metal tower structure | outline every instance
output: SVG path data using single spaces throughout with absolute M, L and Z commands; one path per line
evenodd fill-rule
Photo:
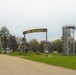
M 63 55 L 75 55 L 75 48 L 74 35 L 74 30 L 76 29 L 75 26 L 65 26 L 62 28 L 63 34 L 62 38 L 63 42 Z

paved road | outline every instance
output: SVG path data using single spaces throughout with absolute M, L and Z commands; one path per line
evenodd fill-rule
M 67 69 L 60 67 L 52 66 L 42 63 L 32 61 L 23 59 L 16 57 L 14 57 L 6 55 L 1 54 L 0 57 L 0 75 L 76 75 L 76 70 Z

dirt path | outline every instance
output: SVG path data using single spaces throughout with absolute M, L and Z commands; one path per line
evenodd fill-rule
M 67 69 L 60 67 L 51 66 L 46 64 L 41 63 L 32 61 L 19 58 L 18 57 L 14 57 L 6 55 L 0 55 L 0 75 L 76 75 L 76 70 Z

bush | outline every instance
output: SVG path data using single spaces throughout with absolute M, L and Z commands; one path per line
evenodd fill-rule
M 39 52 L 39 50 L 35 53 L 38 55 L 42 54 Z
M 2 52 L 2 48 L 0 46 L 0 55 Z

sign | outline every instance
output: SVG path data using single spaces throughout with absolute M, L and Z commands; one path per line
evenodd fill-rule
M 47 29 L 46 28 L 42 29 L 44 28 L 40 29 L 35 29 L 24 31 L 23 34 L 27 34 L 37 32 L 47 32 Z
M 45 50 L 46 57 L 48 57 L 48 52 L 49 54 L 48 50 Z
M 48 50 L 45 50 L 45 53 L 48 54 L 49 53 Z

